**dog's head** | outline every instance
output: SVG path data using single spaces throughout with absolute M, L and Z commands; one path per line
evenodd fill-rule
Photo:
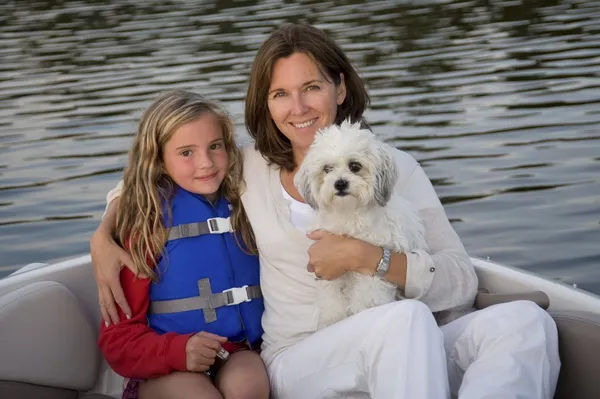
M 315 209 L 329 209 L 348 210 L 371 206 L 385 206 L 391 196 L 397 177 L 396 166 L 386 144 L 380 142 L 370 130 L 361 129 L 360 123 L 353 124 L 349 121 L 345 121 L 340 125 L 333 125 L 319 131 L 295 177 L 294 182 L 300 193 L 309 205 Z

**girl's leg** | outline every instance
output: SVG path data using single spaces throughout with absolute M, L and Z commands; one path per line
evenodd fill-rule
M 224 399 L 215 387 L 209 377 L 202 373 L 186 372 L 174 372 L 169 375 L 145 381 L 140 384 L 138 396 L 139 399 Z
M 507 399 L 522 398 L 551 399 L 554 395 L 560 367 L 558 348 L 558 337 L 555 323 L 548 313 L 532 302 L 528 301 L 516 301 L 497 305 L 469 314 L 441 327 L 444 334 L 451 391 L 461 399 L 472 399 L 503 398 Z
M 427 306 L 415 300 L 405 300 L 369 309 L 317 332 L 279 354 L 268 367 L 273 397 L 277 399 L 350 398 L 394 399 L 441 399 L 449 397 L 449 391 L 442 334 Z
M 215 384 L 225 399 L 269 399 L 269 382 L 264 364 L 261 358 L 255 351 L 243 350 L 232 354 L 229 359 L 216 375 Z

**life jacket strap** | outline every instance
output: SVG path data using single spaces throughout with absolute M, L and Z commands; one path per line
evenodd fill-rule
M 215 309 L 224 306 L 231 306 L 250 301 L 254 299 L 262 298 L 262 293 L 259 285 L 250 286 L 244 285 L 245 286 L 228 289 L 220 293 L 202 295 L 202 289 L 200 296 L 172 300 L 150 301 L 149 312 L 153 314 L 159 314 L 172 313 L 203 309 L 207 314 L 212 314 Z M 216 320 L 216 314 L 213 319 L 210 315 L 206 322 L 210 322 Z
M 174 240 L 182 238 L 193 237 L 208 234 L 221 234 L 233 231 L 231 225 L 230 218 L 211 218 L 203 222 L 178 225 L 170 228 L 168 237 L 168 241 Z

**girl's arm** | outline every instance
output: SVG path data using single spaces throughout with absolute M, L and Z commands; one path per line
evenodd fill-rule
M 100 224 L 90 239 L 90 249 L 96 282 L 98 287 L 98 296 L 101 310 L 104 321 L 108 323 L 119 323 L 119 313 L 115 302 L 126 316 L 131 316 L 132 312 L 125 298 L 119 279 L 119 272 L 124 265 L 131 270 L 135 270 L 133 262 L 128 253 L 115 242 L 114 237 L 116 229 L 116 218 L 118 199 L 121 193 L 123 181 L 120 181 L 116 187 L 107 194 L 107 208 Z
M 159 334 L 153 331 L 148 325 L 146 316 L 149 305 L 149 298 L 150 280 L 146 278 L 136 278 L 130 270 L 125 268 L 120 272 L 120 283 L 129 301 L 132 313 L 130 318 L 126 318 L 122 310 L 119 310 L 120 322 L 108 325 L 103 323 L 100 330 L 99 346 L 110 367 L 119 375 L 130 378 L 155 378 L 176 371 L 187 371 L 186 360 L 186 345 L 188 341 L 194 334 L 181 335 L 174 333 Z

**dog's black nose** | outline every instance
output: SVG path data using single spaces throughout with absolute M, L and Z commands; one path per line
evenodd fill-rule
M 349 185 L 348 181 L 344 179 L 338 179 L 334 184 L 335 189 L 339 191 L 343 191 L 347 189 Z

